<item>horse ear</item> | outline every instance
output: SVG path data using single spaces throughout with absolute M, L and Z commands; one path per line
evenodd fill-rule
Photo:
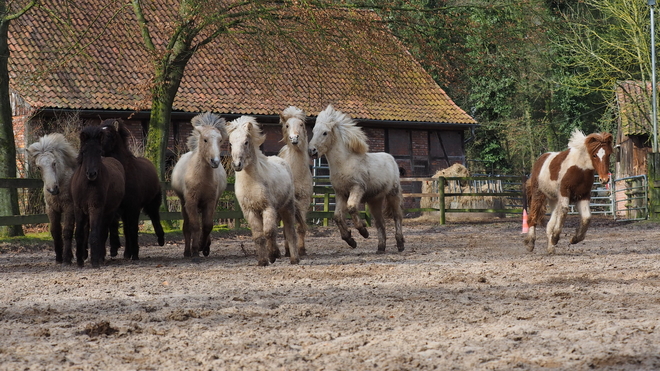
M 117 120 L 114 120 L 113 123 L 114 128 L 119 132 L 120 124 L 121 123 Z
M 611 146 L 613 142 L 613 135 L 610 133 L 606 133 L 608 132 L 604 133 L 603 134 L 603 141 L 607 142 Z

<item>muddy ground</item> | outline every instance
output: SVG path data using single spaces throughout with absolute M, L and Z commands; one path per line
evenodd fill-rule
M 283 260 L 265 268 L 256 266 L 251 240 L 246 232 L 215 234 L 210 256 L 195 264 L 184 258 L 181 238 L 169 236 L 165 247 L 156 246 L 151 236 L 142 235 L 141 261 L 112 260 L 100 269 L 56 265 L 53 252 L 42 246 L 0 246 L 0 370 L 427 370 L 511 370 L 660 369 L 660 225 L 652 222 L 615 222 L 608 218 L 596 218 L 583 243 L 567 246 L 567 235 L 574 230 L 578 220 L 570 215 L 556 256 L 545 254 L 546 240 L 543 231 L 533 254 L 523 248 L 520 220 L 508 219 L 485 222 L 453 222 L 446 225 L 405 221 L 406 251 L 397 254 L 390 225 L 387 254 L 376 255 L 375 228 L 367 241 L 358 236 L 358 249 L 351 249 L 340 238 L 334 227 L 314 227 L 308 242 L 309 255 L 296 267 Z

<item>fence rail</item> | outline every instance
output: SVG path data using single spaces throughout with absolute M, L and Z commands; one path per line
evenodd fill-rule
M 408 205 L 413 203 L 414 207 L 406 207 L 404 211 L 409 214 L 430 213 L 437 213 L 438 222 L 444 225 L 446 221 L 446 213 L 494 213 L 502 215 L 521 214 L 523 210 L 523 189 L 524 178 L 519 176 L 474 176 L 469 177 L 407 178 L 401 178 L 402 185 L 406 191 L 403 195 Z M 321 221 L 327 226 L 334 213 L 334 191 L 331 186 L 315 185 L 312 207 L 308 215 L 308 220 Z M 0 216 L 0 226 L 48 223 L 47 214 Z M 43 182 L 39 179 L 9 178 L 0 178 L 0 188 L 43 188 Z M 239 226 L 243 215 L 236 202 L 231 202 L 233 210 L 220 210 L 215 213 L 215 219 L 234 219 Z M 161 220 L 182 220 L 181 212 L 177 211 L 162 211 Z M 370 221 L 369 210 L 365 209 L 362 213 L 368 224 Z M 162 186 L 165 191 L 171 189 L 170 184 L 163 181 Z M 226 190 L 233 193 L 234 185 L 229 183 Z M 148 219 L 145 215 L 141 215 L 142 220 Z

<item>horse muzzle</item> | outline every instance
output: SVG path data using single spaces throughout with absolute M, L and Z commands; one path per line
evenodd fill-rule
M 89 171 L 85 173 L 87 174 L 86 175 L 87 179 L 91 181 L 95 181 L 98 175 L 98 172 L 94 171 Z
M 60 189 L 59 186 L 55 186 L 51 188 L 47 188 L 47 190 L 50 194 L 54 195 L 58 195 L 60 193 Z
M 239 164 L 233 163 L 232 162 L 232 166 L 235 172 L 239 172 L 243 170 L 243 166 L 242 163 L 237 163 Z
M 318 152 L 316 148 L 310 148 L 308 151 L 309 156 L 313 158 L 318 158 Z
M 293 136 L 289 136 L 289 141 L 290 139 L 291 144 L 296 145 L 299 143 L 299 136 L 297 135 Z
M 218 159 L 210 159 L 209 163 L 212 168 L 218 168 L 220 164 L 220 160 Z

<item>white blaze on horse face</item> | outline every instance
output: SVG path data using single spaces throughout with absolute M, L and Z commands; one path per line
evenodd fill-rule
M 597 151 L 596 155 L 599 160 L 598 166 L 596 166 L 597 170 L 599 174 L 599 179 L 602 184 L 609 183 L 609 159 L 606 155 L 606 150 L 602 147 Z
M 229 136 L 229 140 L 231 148 L 232 166 L 235 171 L 242 171 L 248 164 L 249 159 L 248 158 L 250 141 L 244 129 L 238 128 L 232 132 Z
M 220 164 L 220 153 L 221 153 L 220 149 L 222 137 L 219 131 L 214 128 L 209 137 L 211 147 L 209 152 L 210 154 L 210 160 L 209 158 L 210 163 L 213 168 L 218 168 Z
M 44 183 L 44 187 L 50 194 L 56 195 L 60 193 L 59 185 L 59 181 L 57 173 L 57 168 L 55 158 L 52 154 L 48 153 L 44 153 L 35 159 L 35 163 L 39 169 L 41 174 L 42 179 Z
M 300 139 L 301 133 L 304 128 L 304 123 L 300 119 L 296 118 L 291 118 L 286 122 L 285 126 L 288 138 L 291 144 L 297 145 Z

